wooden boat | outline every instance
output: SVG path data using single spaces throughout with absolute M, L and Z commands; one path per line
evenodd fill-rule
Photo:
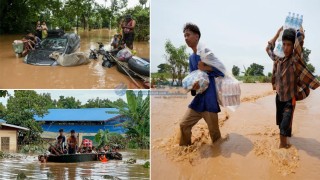
M 105 154 L 103 153 L 96 154 L 94 153 L 73 154 L 54 155 L 49 155 L 47 158 L 47 162 L 51 162 L 68 163 L 84 162 L 91 161 L 99 161 L 99 157 L 102 155 L 105 155 L 107 159 L 112 160 L 122 160 L 122 155 L 119 153 L 109 152 Z

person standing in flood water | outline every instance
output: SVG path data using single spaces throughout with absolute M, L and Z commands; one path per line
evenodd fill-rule
M 122 27 L 124 41 L 127 47 L 131 49 L 132 51 L 133 47 L 134 35 L 134 30 L 136 23 L 136 22 L 132 17 L 131 15 L 126 15 L 125 19 L 122 23 L 121 27 Z
M 224 76 L 224 74 L 214 67 L 206 65 L 201 61 L 200 56 L 196 54 L 197 50 L 197 46 L 199 42 L 201 35 L 200 31 L 197 25 L 190 23 L 188 23 L 184 26 L 183 31 L 184 35 L 186 44 L 193 50 L 193 54 L 189 58 L 189 67 L 191 72 L 195 70 L 199 70 L 206 71 L 209 77 L 209 87 L 201 94 L 196 94 L 196 90 L 200 88 L 199 83 L 195 83 L 191 91 L 191 95 L 195 96 L 183 118 L 180 122 L 180 132 L 181 130 L 180 146 L 184 146 L 191 145 L 191 136 L 192 134 L 191 129 L 199 120 L 203 118 L 206 122 L 208 126 L 209 132 L 212 142 L 214 142 L 221 138 L 221 135 L 218 123 L 218 115 L 217 113 L 221 111 L 217 100 L 217 96 L 214 78 L 220 76 Z
M 304 39 L 304 31 L 302 27 L 297 31 L 293 29 L 285 29 L 284 32 L 282 26 L 277 32 L 275 36 L 268 42 L 268 46 L 266 47 L 266 51 L 269 56 L 274 62 L 272 80 L 273 89 L 276 90 L 276 123 L 279 127 L 280 131 L 280 141 L 279 148 L 289 148 L 290 146 L 288 139 L 292 134 L 292 128 L 293 114 L 295 109 L 296 101 L 301 100 L 307 97 L 310 92 L 309 87 L 315 89 L 320 86 L 319 82 L 312 74 L 307 68 L 302 55 Z M 275 55 L 274 52 L 275 43 L 279 36 L 283 30 L 282 43 L 283 41 L 283 50 L 285 57 L 281 58 Z

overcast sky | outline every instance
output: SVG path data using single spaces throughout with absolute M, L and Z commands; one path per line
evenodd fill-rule
M 151 72 L 157 72 L 159 64 L 165 62 L 164 53 L 165 55 L 164 44 L 166 39 L 170 39 L 176 47 L 185 44 L 184 38 L 182 33 L 183 25 L 187 22 L 193 22 L 199 26 L 201 33 L 201 37 L 200 41 L 206 44 L 215 54 L 218 58 L 224 62 L 230 72 L 233 65 L 237 65 L 243 72 L 243 65 L 247 67 L 254 62 L 263 65 L 265 68 L 264 73 L 266 74 L 272 70 L 272 62 L 265 52 L 267 41 L 271 39 L 282 24 L 283 25 L 288 12 L 295 12 L 304 16 L 303 26 L 306 31 L 306 37 L 304 46 L 311 50 L 310 61 L 316 68 L 316 74 L 320 74 L 320 19 L 320 0 L 310 0 L 306 1 L 300 0 L 265 0 L 261 1 L 251 0 L 227 0 L 223 1 L 213 0 L 153 0 L 151 6 L 151 60 L 152 58 Z M 192 53 L 189 47 L 187 52 Z
M 109 99 L 113 101 L 117 100 L 119 98 L 123 99 L 126 103 L 127 102 L 125 94 L 117 93 L 121 90 L 34 90 L 38 93 L 49 93 L 51 94 L 51 98 L 54 99 L 58 100 L 59 98 L 59 96 L 63 96 L 67 97 L 72 96 L 82 102 L 82 104 L 86 103 L 88 101 L 87 100 L 99 97 L 101 99 Z M 0 97 L 0 103 L 3 103 L 1 104 L 6 105 L 8 97 L 8 96 L 5 98 Z M 14 95 L 14 91 L 13 90 L 9 90 L 9 94 Z M 146 94 L 147 94 L 147 92 L 143 93 Z

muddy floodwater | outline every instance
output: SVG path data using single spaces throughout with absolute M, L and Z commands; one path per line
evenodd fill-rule
M 161 95 L 152 95 L 151 111 L 152 121 L 151 127 L 152 147 L 152 174 L 151 179 L 237 179 L 243 180 L 252 179 L 292 180 L 309 179 L 320 179 L 320 133 L 319 129 L 320 123 L 319 119 L 320 115 L 319 108 L 320 90 L 312 90 L 308 98 L 302 101 L 298 101 L 295 109 L 293 121 L 293 135 L 289 140 L 292 145 L 289 149 L 279 149 L 279 130 L 275 121 L 275 114 L 276 110 L 275 103 L 275 94 L 270 83 L 261 84 L 255 83 L 251 84 L 241 84 L 241 105 L 235 112 L 222 108 L 222 112 L 219 115 L 219 124 L 222 135 L 222 139 L 212 145 L 207 126 L 203 119 L 192 128 L 192 139 L 193 145 L 186 147 L 181 147 L 178 145 L 179 139 L 179 122 L 186 111 L 189 104 L 193 98 L 190 94 L 183 96 Z M 171 89 L 167 88 L 160 91 L 174 92 L 178 89 Z M 152 92 L 159 91 L 158 89 L 153 89 Z
M 103 163 L 99 161 L 76 163 L 45 163 L 43 164 L 39 163 L 36 156 L 22 156 L 21 158 L 11 159 L 0 159 L 0 179 L 17 179 L 17 176 L 23 174 L 29 179 L 57 179 L 61 180 L 66 179 L 132 179 L 149 179 L 149 169 L 142 166 L 147 161 L 149 161 L 149 150 L 130 150 L 125 152 L 121 152 L 123 156 L 123 161 L 114 161 L 114 160 Z M 138 161 L 134 164 L 127 164 L 123 162 L 126 160 L 130 158 L 134 158 Z
M 129 77 L 117 71 L 116 66 L 109 68 L 105 68 L 101 66 L 102 62 L 101 57 L 97 60 L 94 60 L 87 65 L 76 66 L 74 67 L 50 66 L 36 66 L 23 63 L 23 58 L 16 57 L 12 47 L 12 41 L 21 39 L 23 35 L 0 35 L 0 89 L 73 89 L 71 88 L 80 89 L 113 89 L 124 84 L 127 88 L 132 89 L 138 88 Z M 115 32 L 110 32 L 106 29 L 98 29 L 100 30 L 82 31 L 79 32 L 81 40 L 79 51 L 90 53 L 89 49 L 99 48 L 96 42 L 102 42 L 106 45 L 110 43 L 111 37 Z M 134 42 L 134 48 L 137 52 L 137 56 L 144 58 L 149 58 L 149 42 Z M 140 87 L 143 87 L 142 82 L 137 83 L 141 83 Z

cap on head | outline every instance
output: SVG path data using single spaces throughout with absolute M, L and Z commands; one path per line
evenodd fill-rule
M 283 33 L 282 40 L 283 41 L 287 40 L 288 41 L 292 42 L 293 44 L 295 43 L 296 31 L 293 29 L 285 29 Z
M 59 132 L 64 132 L 64 130 L 63 129 L 59 129 Z

